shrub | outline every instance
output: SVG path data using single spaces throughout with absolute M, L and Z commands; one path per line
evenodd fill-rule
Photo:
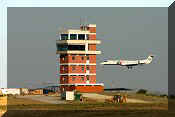
M 167 97 L 167 95 L 166 94 L 162 94 L 162 95 L 159 96 L 161 97 Z
M 147 90 L 145 89 L 139 89 L 137 92 L 137 94 L 146 94 L 147 92 Z

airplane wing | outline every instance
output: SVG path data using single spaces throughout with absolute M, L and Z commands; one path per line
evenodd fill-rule
M 120 64 L 124 66 L 125 66 L 138 65 L 139 64 L 137 60 L 135 61 L 130 61 L 124 60 L 126 61 L 121 61 L 121 63 Z

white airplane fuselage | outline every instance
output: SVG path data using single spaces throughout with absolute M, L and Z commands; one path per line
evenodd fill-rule
M 135 66 L 143 64 L 150 64 L 152 62 L 153 58 L 153 57 L 151 54 L 150 57 L 149 55 L 147 59 L 139 60 L 108 60 L 101 63 L 101 64 L 106 65 L 117 65 L 124 66 L 128 67 L 128 69 L 133 67 L 131 66 Z

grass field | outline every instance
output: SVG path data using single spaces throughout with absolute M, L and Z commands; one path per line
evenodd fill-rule
M 142 94 L 131 93 L 127 93 L 127 97 L 130 99 L 137 99 L 151 102 L 156 103 L 168 103 L 168 99 L 166 98 L 165 98 L 158 96 L 154 96 Z M 106 95 L 111 95 L 109 96 L 114 95 L 119 94 L 116 92 L 104 92 L 99 94 Z M 120 94 L 122 94 L 121 92 Z
M 25 99 L 13 97 L 8 97 L 8 103 L 7 107 L 8 109 L 7 113 L 4 114 L 4 117 L 46 117 L 44 116 L 51 117 L 57 117 L 61 116 L 66 117 L 95 117 L 142 117 L 174 117 L 175 115 L 174 111 L 168 112 L 168 104 L 167 99 L 158 97 L 152 97 L 152 99 L 149 98 L 148 100 L 157 100 L 157 102 L 155 103 L 132 103 L 118 104 L 97 102 L 93 100 L 94 101 L 90 101 L 83 103 L 78 101 L 72 102 L 68 102 L 65 104 L 51 104 L 43 102 L 31 100 L 29 99 Z M 144 99 L 148 98 L 141 95 L 130 95 L 132 99 L 133 98 L 142 99 Z M 172 99 L 172 103 L 174 103 L 175 101 L 173 100 Z
M 6 112 L 7 108 L 7 97 L 3 96 L 0 96 L 0 117 Z
M 42 101 L 37 101 L 29 99 L 15 98 L 17 97 L 14 96 L 6 98 L 8 99 L 7 104 L 9 108 L 11 105 L 17 106 L 20 105 L 18 106 L 23 105 L 23 106 L 26 105 L 40 105 L 47 104 L 49 103 L 41 102 Z
M 40 110 L 41 111 L 35 110 L 11 110 L 6 113 L 5 113 L 3 117 L 174 117 L 174 113 L 170 113 L 167 111 L 158 111 L 160 110 L 154 111 L 156 110 L 150 111 L 147 110 L 143 111 L 139 111 L 135 110 L 125 111 L 124 110 L 118 111 L 111 111 L 113 110 L 107 111 L 99 111 L 97 110 L 91 111 L 77 110 L 79 111 L 73 110 L 69 111 L 51 110 L 44 110 L 46 111 Z

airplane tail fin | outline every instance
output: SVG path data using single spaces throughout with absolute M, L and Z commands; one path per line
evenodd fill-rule
M 147 59 L 146 64 L 150 64 L 152 61 L 154 56 L 153 55 L 149 55 Z

